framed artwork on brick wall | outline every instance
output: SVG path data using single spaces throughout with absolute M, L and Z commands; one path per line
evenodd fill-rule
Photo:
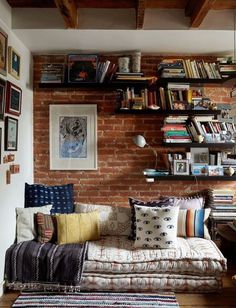
M 0 27 L 0 74 L 4 75 L 5 77 L 7 74 L 7 48 L 8 36 Z
M 67 104 L 69 105 L 50 105 L 50 167 L 51 170 L 97 170 L 97 105 L 84 104 L 76 105 Z

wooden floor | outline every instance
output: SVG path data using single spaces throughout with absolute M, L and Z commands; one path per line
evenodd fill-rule
M 223 308 L 232 307 L 236 307 L 236 285 L 233 284 L 231 279 L 232 275 L 236 274 L 236 269 L 230 269 L 225 277 L 224 276 L 223 283 L 224 287 L 223 292 L 219 294 L 214 293 L 212 294 L 187 294 L 177 293 L 176 296 L 179 303 L 180 307 L 188 308 L 192 307 L 197 308 L 204 307 L 225 307 Z M 7 308 L 11 307 L 14 301 L 19 293 L 10 291 L 3 295 L 0 299 L 0 308 Z

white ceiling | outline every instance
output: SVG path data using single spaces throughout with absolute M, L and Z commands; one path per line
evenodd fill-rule
M 234 49 L 234 13 L 232 10 L 210 11 L 199 28 L 200 29 L 189 29 L 189 19 L 184 15 L 184 11 L 179 9 L 169 10 L 146 9 L 143 30 L 135 30 L 135 9 L 119 9 L 114 10 L 102 9 L 79 9 L 79 29 L 73 30 L 68 30 L 64 29 L 64 23 L 62 18 L 57 9 L 24 9 L 14 8 L 12 11 L 12 29 L 23 43 L 34 53 L 90 52 L 107 53 L 124 53 L 127 51 L 140 50 L 144 53 L 155 54 L 210 54 L 219 55 L 232 54 Z

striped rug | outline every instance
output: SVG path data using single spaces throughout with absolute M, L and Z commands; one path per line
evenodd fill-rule
M 12 307 L 80 307 L 113 307 L 140 308 L 159 307 L 168 308 L 175 307 L 179 307 L 174 293 L 143 294 L 137 293 L 83 293 L 85 292 L 77 293 L 62 294 L 50 293 L 28 292 L 22 292 L 16 300 Z

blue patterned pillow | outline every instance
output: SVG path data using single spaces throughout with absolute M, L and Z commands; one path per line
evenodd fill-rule
M 25 207 L 34 207 L 43 206 L 48 204 L 52 204 L 51 214 L 61 213 L 59 214 L 74 213 L 73 190 L 73 184 L 62 185 L 58 186 L 50 186 L 35 184 L 30 185 L 30 184 L 25 183 Z

